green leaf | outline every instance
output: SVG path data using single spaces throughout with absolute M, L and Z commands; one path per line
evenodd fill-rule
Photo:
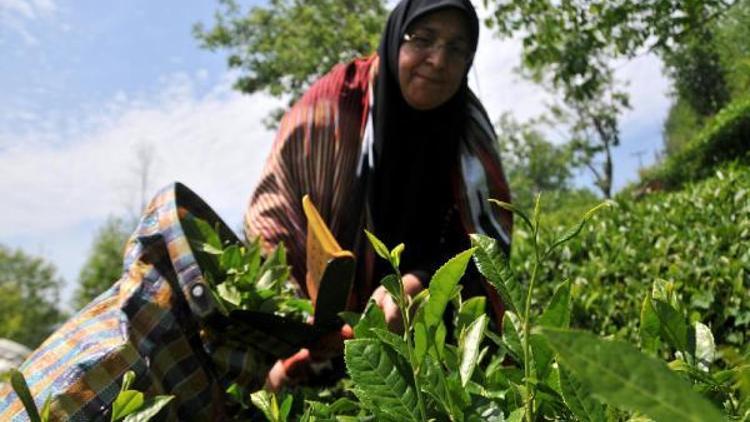
M 476 248 L 472 248 L 458 254 L 447 262 L 436 271 L 431 280 L 429 286 L 430 297 L 425 305 L 425 313 L 424 317 L 426 325 L 428 329 L 437 325 L 442 319 L 443 314 L 448 303 L 460 279 L 463 275 L 466 269 L 468 262 Z
M 614 406 L 643 413 L 659 421 L 720 421 L 724 419 L 721 413 L 708 401 L 692 390 L 691 386 L 669 370 L 663 362 L 639 352 L 625 342 L 604 340 L 588 332 L 544 327 L 541 331 L 565 366 L 595 395 Z
M 571 286 L 569 281 L 564 281 L 556 289 L 550 303 L 539 318 L 538 325 L 555 328 L 567 328 L 570 323 L 570 314 L 571 310 L 570 297 L 570 292 Z M 543 337 L 534 334 L 530 336 L 530 342 L 535 365 L 536 376 L 540 380 L 545 380 L 549 372 L 554 355 L 553 351 L 549 347 Z
M 536 376 L 537 379 L 544 380 L 549 373 L 554 355 L 553 351 L 543 337 L 537 334 L 531 334 L 529 339 Z
M 598 401 L 591 396 L 591 391 L 583 384 L 579 381 L 566 369 L 564 365 L 560 365 L 559 369 L 561 393 L 565 402 L 572 413 L 581 421 L 588 421 L 597 422 L 605 420 L 604 406 Z
M 401 243 L 395 247 L 390 253 L 390 263 L 391 261 L 393 267 L 395 268 L 399 268 L 400 264 L 400 258 L 405 246 L 403 243 Z
M 134 381 L 136 377 L 135 372 L 132 370 L 127 370 L 123 376 L 123 380 L 121 386 L 120 391 L 124 391 L 130 389 L 130 387 Z
M 466 301 L 461 303 L 456 320 L 455 332 L 460 333 L 470 324 L 480 316 L 485 314 L 486 310 L 486 298 L 483 296 L 478 296 L 470 298 Z
M 395 334 L 388 330 L 384 329 L 376 328 L 370 329 L 377 337 L 380 341 L 389 346 L 396 352 L 404 358 L 408 359 L 408 354 L 407 345 L 403 338 Z
M 663 338 L 673 347 L 682 352 L 693 356 L 695 349 L 695 331 L 688 325 L 686 320 L 679 312 L 666 302 L 658 299 L 652 298 L 651 302 L 655 313 L 660 323 L 660 332 Z
M 641 343 L 642 350 L 647 351 L 650 355 L 655 356 L 659 347 L 659 334 L 661 329 L 659 319 L 654 310 L 651 301 L 650 295 L 647 295 L 644 299 L 641 309 L 639 334 Z
M 280 407 L 279 412 L 279 420 L 286 422 L 290 413 L 293 402 L 293 396 L 289 394 L 284 397 L 284 398 Z
M 358 338 L 373 338 L 377 336 L 371 332 L 371 329 L 378 328 L 386 330 L 388 329 L 383 311 L 377 306 L 373 300 L 370 300 L 364 311 L 360 320 L 353 328 L 355 337 Z
M 387 248 L 383 242 L 379 240 L 376 236 L 367 230 L 364 231 L 368 239 L 377 255 L 386 260 L 390 261 L 390 254 Z
M 240 252 L 240 246 L 236 245 L 232 245 L 224 249 L 220 257 L 220 265 L 223 271 L 228 272 L 233 269 L 240 268 L 242 265 L 242 256 Z
M 557 287 L 549 304 L 538 320 L 538 324 L 542 326 L 560 328 L 567 328 L 570 323 L 571 303 L 570 299 L 571 285 L 567 279 Z
M 528 216 L 519 208 L 512 204 L 494 199 L 489 199 L 490 202 L 496 204 L 496 205 L 521 217 L 528 227 L 533 233 L 534 230 L 534 226 Z
M 461 339 L 460 352 L 461 357 L 460 368 L 461 385 L 465 387 L 468 381 L 470 380 L 478 361 L 480 345 L 484 337 L 484 333 L 487 327 L 488 319 L 486 315 L 481 315 L 468 327 Z
M 354 392 L 363 404 L 378 415 L 382 414 L 395 420 L 414 421 L 419 421 L 423 419 L 420 413 L 412 374 L 407 362 L 396 353 L 387 348 L 377 340 L 371 339 L 356 339 L 345 342 L 345 359 L 347 370 L 355 384 Z
M 355 312 L 347 311 L 341 311 L 338 315 L 344 323 L 348 324 L 352 327 L 355 327 L 362 317 L 363 315 Z
M 414 357 L 415 361 L 414 363 L 416 367 L 421 367 L 423 361 L 427 352 L 428 348 L 428 336 L 427 329 L 425 325 L 422 321 L 417 321 L 414 326 L 413 339 L 414 337 Z
M 707 371 L 710 364 L 715 360 L 716 354 L 716 348 L 713 335 L 710 329 L 705 325 L 699 322 L 696 322 L 694 327 L 695 333 L 695 357 L 700 366 Z
M 40 414 L 40 418 L 41 422 L 46 422 L 50 420 L 50 416 L 52 400 L 52 396 L 48 395 L 42 407 Z
M 381 283 L 391 295 L 395 303 L 399 304 L 400 307 L 403 302 L 403 298 L 401 294 L 401 280 L 394 274 L 389 274 L 382 279 Z
M 149 421 L 159 414 L 161 410 L 169 404 L 173 400 L 174 396 L 160 395 L 146 401 L 140 410 L 128 415 L 123 422 L 145 422 Z
M 615 202 L 609 201 L 605 201 L 592 208 L 586 212 L 578 224 L 567 229 L 560 237 L 553 241 L 551 245 L 543 255 L 547 256 L 555 249 L 566 242 L 577 236 L 582 230 L 585 225 L 596 212 L 605 207 L 613 206 Z
M 523 365 L 523 352 L 519 330 L 521 326 L 519 318 L 515 313 L 509 311 L 504 313 L 502 326 L 503 332 L 503 342 L 506 348 L 514 360 Z
M 270 422 L 279 422 L 279 407 L 275 395 L 265 390 L 260 390 L 251 394 L 251 401 L 264 415 Z
M 22 373 L 16 369 L 12 368 L 3 374 L 3 378 L 9 380 L 11 386 L 22 403 L 29 417 L 32 422 L 40 422 L 41 420 L 36 404 L 29 390 L 28 385 Z
M 517 312 L 523 303 L 523 296 L 522 287 L 513 274 L 511 269 L 509 260 L 495 239 L 479 234 L 470 234 L 472 244 L 476 249 L 473 258 L 478 270 L 497 291 L 509 311 Z
M 127 416 L 139 410 L 144 405 L 145 401 L 143 393 L 133 390 L 124 390 L 119 393 L 114 402 L 112 408 L 112 421 L 117 421 L 123 419 Z

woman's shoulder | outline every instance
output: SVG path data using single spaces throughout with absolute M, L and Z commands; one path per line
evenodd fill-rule
M 366 94 L 369 84 L 372 66 L 376 66 L 377 58 L 376 54 L 368 57 L 357 58 L 348 62 L 337 64 L 327 73 L 313 83 L 300 100 L 303 104 L 327 98 L 339 98 L 342 96 L 357 96 Z

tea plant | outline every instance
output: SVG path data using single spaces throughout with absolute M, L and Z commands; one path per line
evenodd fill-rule
M 389 251 L 377 238 L 367 234 L 377 254 L 390 262 L 395 272 L 382 281 L 401 310 L 405 328 L 403 336 L 388 332 L 382 312 L 370 303 L 355 330 L 356 339 L 345 342 L 345 360 L 357 402 L 347 401 L 341 414 L 330 405 L 310 402 L 301 420 L 331 420 L 334 416 L 362 417 L 363 412 L 378 420 L 451 420 L 455 421 L 568 419 L 597 420 L 646 417 L 658 420 L 719 421 L 727 417 L 750 419 L 747 387 L 749 368 L 739 357 L 738 367 L 718 372 L 709 366 L 714 349 L 710 330 L 703 324 L 691 324 L 668 295 L 669 287 L 657 283 L 642 305 L 641 331 L 644 345 L 663 342 L 678 351 L 668 365 L 654 356 L 649 345 L 643 352 L 625 342 L 602 338 L 588 332 L 570 329 L 571 305 L 571 282 L 562 280 L 542 310 L 532 306 L 541 267 L 553 252 L 581 232 L 590 217 L 605 204 L 588 211 L 578 224 L 563 232 L 545 247 L 540 241 L 540 202 L 531 218 L 509 204 L 494 202 L 518 215 L 532 235 L 532 272 L 528 285 L 520 284 L 496 241 L 483 235 L 472 235 L 472 248 L 454 257 L 436 272 L 427 289 L 412 299 L 404 295 L 398 267 L 402 245 Z M 458 282 L 472 257 L 482 275 L 496 288 L 507 308 L 500 337 L 489 330 L 483 297 L 462 301 Z M 458 334 L 456 344 L 448 343 L 443 315 L 450 302 L 457 310 L 453 323 Z
M 221 239 L 218 228 L 214 228 L 204 220 L 187 214 L 182 220 L 182 225 L 204 276 L 222 313 L 226 314 L 235 309 L 256 311 L 281 315 L 303 321 L 314 312 L 311 302 L 298 296 L 289 282 L 289 267 L 286 260 L 286 252 L 282 243 L 266 257 L 261 256 L 260 240 L 256 239 L 246 244 Z

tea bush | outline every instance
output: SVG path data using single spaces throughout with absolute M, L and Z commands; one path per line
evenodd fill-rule
M 653 282 L 660 281 L 674 290 L 686 316 L 709 326 L 715 335 L 717 343 L 741 347 L 750 341 L 750 224 L 750 168 L 732 164 L 716 172 L 714 177 L 688 186 L 681 192 L 653 194 L 640 201 L 619 197 L 616 209 L 596 215 L 580 236 L 562 247 L 541 270 L 539 296 L 534 300 L 543 301 L 550 297 L 557 282 L 567 279 L 572 280 L 573 326 L 590 329 L 597 333 L 636 340 L 641 303 Z M 523 239 L 529 237 L 529 231 L 517 224 L 513 255 L 514 267 L 519 271 L 529 269 L 530 244 Z M 563 230 L 559 227 L 549 230 L 553 232 Z
M 688 181 L 694 181 L 710 176 L 721 163 L 740 158 L 746 164 L 750 159 L 750 96 L 743 96 L 732 102 L 715 115 L 697 136 L 690 141 L 680 151 L 669 157 L 661 164 L 647 171 L 643 176 L 643 182 L 658 181 L 668 188 L 678 188 Z

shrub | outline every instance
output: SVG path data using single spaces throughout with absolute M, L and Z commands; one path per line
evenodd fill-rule
M 750 159 L 748 155 L 750 148 L 750 96 L 746 96 L 734 101 L 724 108 L 706 125 L 702 131 L 678 152 L 670 156 L 661 164 L 644 173 L 642 180 L 646 183 L 656 180 L 661 181 L 666 188 L 673 189 L 678 188 L 687 182 L 699 180 L 711 175 L 720 164 L 736 159 L 746 162 Z

